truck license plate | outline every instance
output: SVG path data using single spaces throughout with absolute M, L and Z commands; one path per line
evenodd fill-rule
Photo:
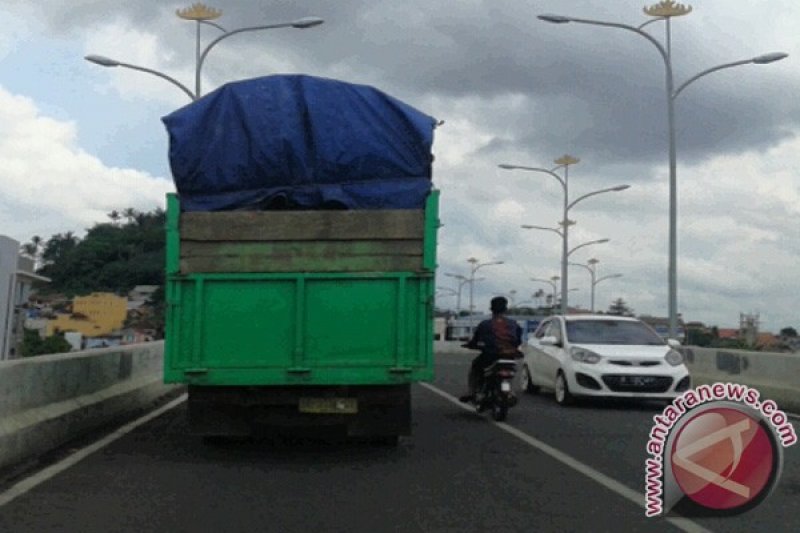
M 357 398 L 300 398 L 299 405 L 299 411 L 304 413 L 327 414 L 353 414 L 358 412 Z

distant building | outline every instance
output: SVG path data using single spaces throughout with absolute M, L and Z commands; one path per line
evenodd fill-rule
M 112 293 L 93 293 L 87 296 L 75 297 L 73 301 L 72 314 L 58 314 L 55 319 L 48 322 L 47 334 L 52 335 L 56 330 L 63 331 L 78 331 L 85 337 L 97 337 L 106 336 L 123 327 L 127 314 L 127 298 L 118 296 Z
M 49 279 L 34 273 L 34 260 L 20 255 L 20 242 L 5 236 L 0 236 L 0 360 L 11 359 L 17 357 L 17 347 L 22 338 L 24 321 L 26 317 L 24 307 L 27 303 L 31 293 L 33 282 L 49 282 Z
M 726 340 L 740 340 L 740 330 L 736 328 L 718 328 L 717 331 L 718 335 L 717 335 L 719 339 Z
M 121 336 L 121 344 L 127 345 L 128 344 L 133 344 L 153 341 L 156 336 L 156 332 L 151 329 L 145 329 L 125 328 L 119 332 Z
M 83 338 L 82 334 L 78 332 L 71 331 L 69 332 L 65 332 L 64 336 L 65 340 L 69 343 L 71 347 L 71 351 L 81 351 L 83 348 Z
M 161 286 L 155 285 L 138 285 L 131 290 L 128 294 L 128 299 L 130 303 L 146 303 Z

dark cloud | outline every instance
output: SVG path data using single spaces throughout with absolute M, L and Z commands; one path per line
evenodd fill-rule
M 567 146 L 577 146 L 586 158 L 663 165 L 667 142 L 664 67 L 656 48 L 630 32 L 577 24 L 553 25 L 536 19 L 538 13 L 551 12 L 637 24 L 645 20 L 639 1 L 616 2 L 614 8 L 600 1 L 519 3 L 508 0 L 491 2 L 353 1 L 257 2 L 232 0 L 206 3 L 224 11 L 218 22 L 229 28 L 296 19 L 310 14 L 325 18 L 327 24 L 307 31 L 281 31 L 281 35 L 234 37 L 216 49 L 204 73 L 216 80 L 258 75 L 263 61 L 270 57 L 289 60 L 302 71 L 325 76 L 347 71 L 354 80 L 379 85 L 414 103 L 424 94 L 455 98 L 477 98 L 468 118 L 480 124 L 502 126 L 513 133 L 501 142 L 521 150 L 535 145 L 540 152 L 559 153 Z M 676 103 L 677 136 L 681 162 L 695 162 L 715 154 L 763 149 L 790 135 L 800 121 L 800 103 L 792 97 L 800 88 L 787 69 L 747 66 L 709 76 L 681 94 Z M 26 8 L 37 10 L 54 32 L 79 34 L 110 20 L 124 19 L 134 27 L 160 34 L 173 55 L 191 62 L 192 25 L 175 17 L 174 10 L 191 4 L 146 0 L 128 4 L 115 1 L 65 2 L 46 0 Z M 673 23 L 676 83 L 713 64 L 747 57 L 767 50 L 739 49 L 739 42 L 721 52 L 722 45 L 699 48 L 698 43 L 714 43 L 727 37 L 721 20 L 710 31 L 701 11 Z M 509 113 L 481 105 L 481 100 L 520 94 L 529 97 L 530 108 Z M 648 28 L 660 39 L 662 30 L 656 23 Z M 217 30 L 203 28 L 209 38 Z M 496 148 L 488 145 L 478 156 Z

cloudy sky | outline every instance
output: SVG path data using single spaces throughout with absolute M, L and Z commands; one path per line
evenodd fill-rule
M 668 178 L 664 66 L 655 47 L 641 37 L 623 30 L 576 24 L 554 25 L 537 20 L 536 14 L 551 13 L 637 25 L 646 21 L 641 0 L 459 0 L 207 1 L 224 12 L 217 22 L 229 30 L 317 15 L 327 22 L 310 30 L 281 29 L 235 35 L 212 50 L 202 70 L 206 92 L 228 81 L 276 73 L 305 73 L 372 85 L 445 122 L 436 132 L 434 182 L 442 192 L 438 287 L 456 288 L 456 281 L 442 273 L 469 275 L 468 257 L 505 264 L 480 268 L 474 294 L 477 309 L 484 309 L 491 295 L 512 292 L 519 303 L 547 284 L 529 280 L 559 275 L 561 241 L 554 232 L 520 229 L 522 224 L 556 227 L 564 195 L 559 184 L 546 174 L 497 169 L 499 163 L 553 168 L 555 159 L 567 153 L 581 160 L 569 170 L 570 199 L 607 187 L 629 183 L 628 191 L 587 198 L 571 211 L 570 245 L 608 237 L 611 242 L 580 248 L 569 259 L 581 263 L 598 258 L 598 275 L 623 274 L 597 284 L 596 305 L 602 310 L 620 296 L 639 314 L 667 316 Z M 0 8 L 5 30 L 0 36 L 0 232 L 22 242 L 66 231 L 80 233 L 114 209 L 163 207 L 165 193 L 173 190 L 161 117 L 187 102 L 186 95 L 157 77 L 125 69 L 104 69 L 82 60 L 86 54 L 98 54 L 162 71 L 193 87 L 195 39 L 194 24 L 175 17 L 175 10 L 192 4 L 158 0 L 123 2 L 107 0 L 5 0 Z M 690 15 L 672 20 L 672 54 L 677 84 L 712 66 L 775 51 L 788 52 L 789 58 L 766 66 L 747 65 L 716 72 L 692 84 L 675 100 L 678 164 L 678 301 L 683 317 L 725 327 L 738 326 L 739 313 L 759 313 L 764 331 L 800 325 L 797 266 L 800 255 L 800 68 L 800 4 L 782 0 L 697 0 Z M 570 267 L 570 305 L 589 306 L 591 281 L 585 268 Z M 442 290 L 438 305 L 455 308 L 456 298 Z M 646 26 L 659 40 L 664 38 L 663 22 Z M 219 30 L 203 27 L 204 44 Z M 460 302 L 465 309 L 470 299 L 465 285 Z

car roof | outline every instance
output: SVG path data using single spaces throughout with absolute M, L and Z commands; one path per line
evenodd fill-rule
M 641 322 L 642 321 L 634 317 L 630 317 L 614 315 L 583 314 L 581 315 L 555 315 L 563 318 L 567 321 L 590 320 L 594 320 L 601 321 L 599 320 L 607 321 L 611 320 L 616 321 Z

